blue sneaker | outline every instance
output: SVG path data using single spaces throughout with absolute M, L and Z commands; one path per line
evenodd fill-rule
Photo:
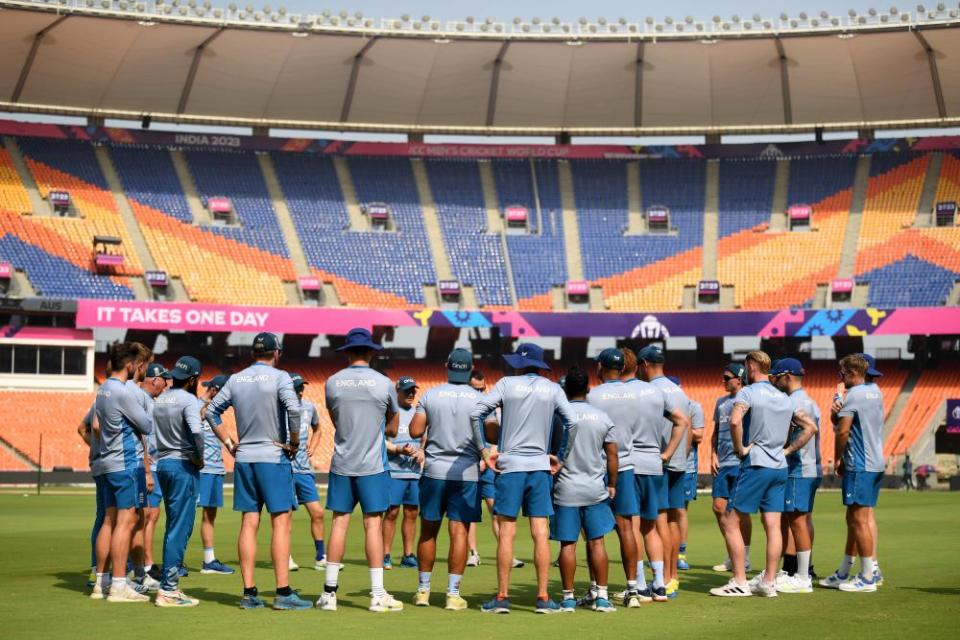
M 536 603 L 535 614 L 553 614 L 561 612 L 561 608 L 556 602 L 551 599 L 546 600 L 546 601 L 538 599 Z
M 301 610 L 310 609 L 313 607 L 312 603 L 299 597 L 298 592 L 294 592 L 286 596 L 277 595 L 273 602 L 272 608 L 275 610 Z
M 183 565 L 181 564 L 178 569 L 178 574 L 180 578 L 183 578 L 188 577 L 189 573 L 188 569 Z
M 593 610 L 603 613 L 609 613 L 617 611 L 610 601 L 604 598 L 597 598 L 594 603 Z
M 510 604 L 509 599 L 505 598 L 501 599 L 495 595 L 492 599 L 486 602 L 481 605 L 481 611 L 485 613 L 504 614 L 510 614 Z
M 577 605 L 577 600 L 574 598 L 567 598 L 562 600 L 560 604 L 560 609 L 562 613 L 571 613 L 575 612 Z
M 201 570 L 201 574 L 208 575 L 212 574 L 229 575 L 236 573 L 234 568 L 222 564 L 219 560 L 215 559 L 211 563 L 204 562 Z
M 383 562 L 383 570 L 391 570 L 393 567 L 392 560 L 390 554 L 385 554 Z
M 680 554 L 678 558 L 678 567 L 677 565 L 678 570 L 683 570 L 685 571 L 690 569 L 690 566 L 686 558 L 685 554 Z
M 253 609 L 264 608 L 266 605 L 265 601 L 258 596 L 248 595 L 244 595 L 241 600 L 239 605 L 241 609 Z
M 418 561 L 415 555 L 411 554 L 408 555 L 404 555 L 401 561 L 399 566 L 402 568 L 418 568 Z

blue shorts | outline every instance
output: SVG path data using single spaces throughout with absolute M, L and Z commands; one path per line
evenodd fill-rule
M 728 499 L 731 497 L 739 471 L 739 466 L 724 466 L 719 468 L 716 476 L 714 476 L 712 484 L 712 497 L 715 499 Z
M 815 494 L 821 483 L 821 478 L 804 478 L 788 477 L 785 489 L 785 495 L 784 512 L 812 513 L 814 506 Z
M 218 508 L 223 507 L 223 496 L 224 474 L 211 474 L 199 473 L 198 494 L 197 506 L 204 508 Z
M 647 475 L 637 474 L 635 478 L 636 492 L 638 504 L 638 514 L 642 520 L 652 521 L 656 519 L 661 508 L 663 497 L 663 488 L 665 484 L 664 475 Z
M 316 487 L 315 476 L 311 473 L 293 473 L 293 485 L 294 493 L 297 504 L 305 504 L 311 502 L 319 502 L 320 498 Z
M 488 468 L 481 473 L 479 482 L 481 498 L 485 500 L 488 499 L 493 500 L 495 497 L 495 485 L 496 473 L 492 470 Z
M 102 498 L 104 507 L 122 509 L 139 508 L 141 496 L 138 478 L 138 469 L 133 469 L 102 474 L 100 477 L 103 490 Z
M 554 514 L 552 502 L 552 478 L 549 471 L 538 471 L 501 473 L 497 475 L 495 482 L 495 504 L 494 509 L 496 514 L 511 518 L 517 518 L 522 507 L 524 517 L 548 517 Z
M 389 493 L 390 507 L 396 507 L 401 505 L 419 507 L 420 503 L 419 478 L 393 478 L 391 475 Z
M 441 521 L 445 514 L 448 520 L 467 523 L 481 522 L 481 508 L 480 483 L 476 481 L 450 480 L 437 479 L 424 476 L 419 481 L 420 512 L 422 520 L 437 522 Z
M 389 508 L 390 477 L 387 470 L 377 474 L 362 476 L 342 476 L 333 472 L 329 473 L 326 508 L 336 513 L 352 513 L 358 502 L 364 515 L 386 512 Z
M 135 469 L 135 477 L 137 484 L 137 500 L 136 509 L 142 509 L 147 506 L 147 493 L 146 471 L 144 467 L 140 466 Z
M 685 488 L 684 486 L 685 493 L 684 498 L 686 502 L 697 500 L 698 476 L 697 472 L 687 472 L 685 475 Z
M 259 513 L 265 505 L 269 513 L 281 513 L 293 510 L 296 505 L 292 489 L 292 469 L 290 463 L 272 463 L 264 462 L 252 463 L 236 462 L 234 470 L 234 492 L 233 507 L 235 511 Z
M 152 470 L 151 473 L 154 488 L 152 492 L 148 493 L 146 497 L 147 501 L 147 506 L 151 508 L 159 508 L 162 500 L 162 493 L 156 470 Z
M 773 512 L 782 512 L 784 508 L 785 492 L 788 470 L 756 466 L 745 466 L 740 469 L 728 506 L 726 510 L 735 510 L 740 513 Z
M 554 505 L 555 514 L 550 518 L 550 538 L 562 542 L 576 542 L 582 530 L 586 540 L 600 539 L 615 528 L 615 522 L 609 500 L 589 506 L 579 507 Z
M 625 517 L 631 517 L 639 515 L 639 507 L 634 469 L 628 469 L 617 474 L 616 492 L 612 501 L 612 505 L 613 512 L 616 516 Z
M 686 502 L 685 498 L 686 492 L 686 471 L 680 471 L 666 470 L 668 494 L 667 499 L 667 509 L 681 509 L 685 507 Z
M 857 506 L 872 507 L 876 506 L 883 477 L 883 472 L 850 471 L 845 471 L 842 477 L 843 505 L 848 506 Z

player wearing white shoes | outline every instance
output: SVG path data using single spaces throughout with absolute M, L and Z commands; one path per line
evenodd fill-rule
M 670 530 L 674 536 L 675 564 L 677 570 L 686 570 L 690 568 L 686 558 L 686 543 L 688 531 L 688 517 L 687 510 L 690 502 L 696 500 L 697 494 L 697 488 L 698 448 L 703 436 L 704 424 L 704 416 L 703 409 L 699 402 L 689 397 L 689 406 L 688 413 L 690 421 L 689 439 L 678 449 L 686 451 L 685 473 L 683 482 L 684 500 L 683 507 L 678 510 L 677 528 Z M 681 386 L 680 379 L 674 376 L 667 377 L 678 386 Z
M 162 492 L 158 481 L 157 470 L 157 455 L 156 430 L 147 437 L 149 463 L 147 470 L 152 480 L 152 489 L 146 496 L 146 504 L 144 510 L 143 543 L 144 565 L 143 564 L 144 575 L 140 581 L 152 591 L 158 587 L 161 574 L 158 566 L 154 566 L 153 555 L 153 544 L 155 531 L 160 514 L 160 505 L 162 501 Z M 167 389 L 171 381 L 171 374 L 161 363 L 153 362 L 147 368 L 144 379 L 140 386 L 143 391 L 153 400 Z
M 775 387 L 788 395 L 794 408 L 801 410 L 814 421 L 818 431 L 804 445 L 787 457 L 788 477 L 785 492 L 784 519 L 783 527 L 785 547 L 787 530 L 792 534 L 796 551 L 796 568 L 793 575 L 777 575 L 777 590 L 782 593 L 811 593 L 813 589 L 809 571 L 812 548 L 811 532 L 808 525 L 809 516 L 813 510 L 816 491 L 819 487 L 822 475 L 820 460 L 820 409 L 801 386 L 805 372 L 800 362 L 793 358 L 784 358 L 774 363 L 771 373 Z M 792 424 L 789 439 L 791 443 L 803 435 L 803 430 L 798 424 Z
M 722 378 L 726 394 L 717 399 L 713 416 L 714 426 L 712 438 L 712 455 L 711 468 L 713 476 L 712 489 L 713 511 L 722 535 L 724 530 L 723 519 L 739 472 L 740 462 L 733 444 L 730 431 L 730 419 L 735 397 L 742 387 L 745 371 L 741 363 L 730 363 L 724 368 Z M 751 567 L 749 553 L 752 534 L 752 523 L 749 514 L 739 514 L 741 535 L 745 546 L 745 570 L 749 572 Z M 713 571 L 732 571 L 732 564 L 728 556 L 723 562 L 713 567 Z
M 738 476 L 723 524 L 728 553 L 733 563 L 734 576 L 725 586 L 711 589 L 711 595 L 731 597 L 748 596 L 753 594 L 769 597 L 776 597 L 776 576 L 782 551 L 781 514 L 784 508 L 784 493 L 788 474 L 786 457 L 801 448 L 816 433 L 816 424 L 802 409 L 794 408 L 788 397 L 769 382 L 771 363 L 769 356 L 763 351 L 751 351 L 745 359 L 748 384 L 736 395 L 730 419 L 731 436 L 741 464 Z M 751 514 L 760 511 L 767 539 L 766 569 L 748 585 L 745 577 L 744 544 L 740 531 L 739 513 Z M 804 431 L 796 438 L 786 445 L 792 422 Z
M 419 485 L 424 458 L 420 439 L 412 437 L 409 432 L 409 425 L 416 412 L 415 400 L 418 388 L 415 378 L 403 376 L 398 379 L 396 387 L 399 410 L 398 436 L 386 439 L 390 477 L 390 507 L 385 516 L 383 526 L 384 569 L 393 569 L 391 553 L 398 518 L 402 509 L 403 514 L 401 528 L 403 554 L 400 567 L 417 568 L 417 559 L 413 552 L 420 504 Z
M 233 442 L 228 438 L 227 443 L 222 443 L 205 419 L 206 407 L 228 381 L 228 375 L 217 375 L 201 384 L 205 388 L 200 398 L 202 403 L 201 416 L 204 441 L 204 463 L 199 473 L 197 506 L 202 509 L 201 520 L 201 538 L 203 549 L 203 556 L 201 574 L 233 575 L 236 570 L 218 561 L 215 550 L 215 524 L 218 510 L 223 507 L 223 480 L 226 472 L 223 457 L 224 444 L 228 452 L 233 451 Z
M 347 357 L 348 366 L 326 380 L 326 404 L 334 429 L 334 449 L 328 481 L 327 509 L 333 512 L 331 531 L 328 541 L 326 575 L 323 592 L 316 604 L 321 610 L 334 611 L 337 607 L 337 591 L 351 515 L 358 503 L 361 507 L 365 537 L 365 549 L 371 580 L 371 598 L 369 610 L 375 612 L 401 611 L 404 605 L 392 597 L 384 588 L 382 517 L 389 507 L 390 476 L 388 470 L 385 437 L 395 437 L 398 431 L 399 409 L 395 391 L 390 379 L 369 367 L 375 352 L 382 348 L 366 329 L 356 328 L 349 331 L 343 345 L 337 349 Z
M 836 429 L 835 454 L 837 474 L 842 478 L 843 502 L 847 509 L 846 517 L 848 532 L 844 559 L 840 567 L 833 575 L 821 581 L 820 585 L 852 592 L 871 592 L 877 590 L 877 579 L 875 575 L 875 537 L 870 525 L 870 512 L 876 505 L 885 468 L 882 442 L 884 419 L 882 395 L 876 385 L 868 384 L 866 378 L 871 366 L 861 354 L 844 357 L 840 362 L 840 373 L 846 392 L 841 408 L 830 415 Z M 853 579 L 847 580 L 857 551 L 860 555 L 860 573 Z
M 616 526 L 610 504 L 616 497 L 619 460 L 619 441 L 613 421 L 609 415 L 587 403 L 589 384 L 587 373 L 574 367 L 563 377 L 563 388 L 576 416 L 576 423 L 562 434 L 559 453 L 560 469 L 555 478 L 553 496 L 555 514 L 550 519 L 551 538 L 561 543 L 559 560 L 563 594 L 561 612 L 574 612 L 578 604 L 573 592 L 576 567 L 576 543 L 582 532 L 587 544 L 587 552 L 597 592 L 590 608 L 603 613 L 615 611 L 608 597 L 608 560 L 603 537 Z M 608 360 L 615 359 L 608 353 Z
M 324 530 L 324 512 L 317 489 L 310 459 L 319 443 L 319 416 L 315 405 L 309 400 L 303 397 L 305 385 L 310 383 L 297 373 L 290 373 L 294 389 L 300 402 L 300 416 L 299 445 L 291 461 L 294 486 L 298 504 L 304 506 L 310 518 L 310 529 L 315 548 L 314 569 L 321 570 L 325 567 Z M 290 568 L 297 566 L 291 555 Z
M 77 431 L 81 438 L 89 449 L 88 459 L 95 486 L 95 499 L 96 509 L 94 523 L 91 530 L 90 545 L 90 574 L 88 578 L 87 587 L 92 588 L 97 584 L 96 574 L 97 558 L 97 539 L 105 518 L 105 510 L 98 466 L 99 455 L 98 440 L 99 425 L 97 424 L 95 403 L 93 403 L 78 426 Z M 108 360 L 105 370 L 108 378 L 111 373 Z
M 409 437 L 415 439 L 424 438 L 424 468 L 419 483 L 421 530 L 417 551 L 419 575 L 418 586 L 414 601 L 415 606 L 429 606 L 432 573 L 436 556 L 436 541 L 444 516 L 448 518 L 448 529 L 450 544 L 448 555 L 448 577 L 445 610 L 464 610 L 469 606 L 459 593 L 468 555 L 468 526 L 481 520 L 481 500 L 479 490 L 479 464 L 482 445 L 469 417 L 482 394 L 468 385 L 473 364 L 473 354 L 465 349 L 454 349 L 447 358 L 446 369 L 448 382 L 426 392 L 420 400 L 409 428 Z

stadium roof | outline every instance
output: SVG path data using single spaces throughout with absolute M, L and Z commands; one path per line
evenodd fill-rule
M 606 25 L 520 25 L 384 21 L 269 15 L 196 7 L 101 0 L 78 5 L 0 0 L 0 110 L 129 119 L 150 115 L 154 121 L 260 127 L 419 133 L 526 135 L 653 135 L 763 133 L 960 126 L 960 23 L 954 11 L 922 16 L 905 15 L 791 20 L 699 23 L 691 22 Z

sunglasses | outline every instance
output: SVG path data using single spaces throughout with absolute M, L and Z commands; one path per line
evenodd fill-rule
M 721 377 L 724 382 L 728 382 L 730 381 L 739 379 L 738 377 L 734 376 L 727 376 L 725 375 Z

